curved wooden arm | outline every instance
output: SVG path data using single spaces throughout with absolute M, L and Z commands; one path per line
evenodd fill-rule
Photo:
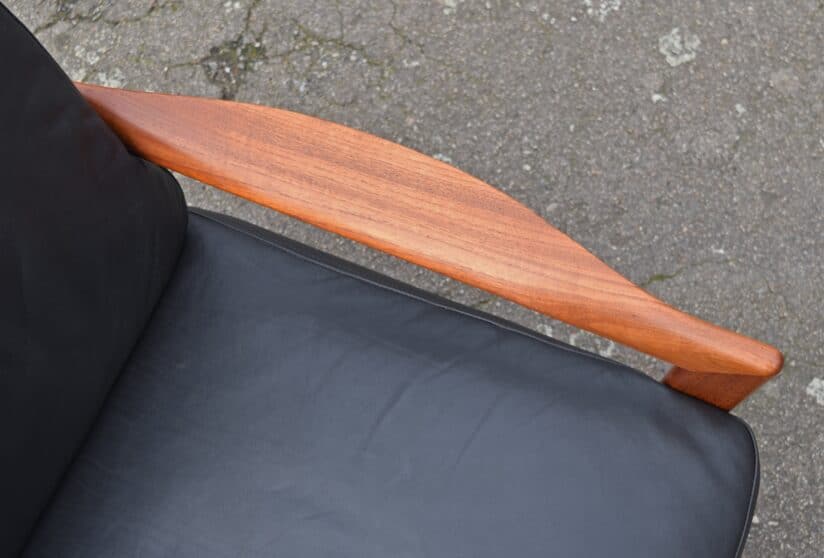
M 664 381 L 674 388 L 729 410 L 782 368 L 782 355 L 775 348 L 680 312 L 638 288 L 529 209 L 489 185 L 453 167 L 402 146 L 344 126 L 278 109 L 218 100 L 119 90 L 77 83 L 80 92 L 135 153 L 165 167 L 519 303 L 530 308 L 677 365 Z

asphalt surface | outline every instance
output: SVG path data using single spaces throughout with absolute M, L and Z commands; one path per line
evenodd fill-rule
M 824 1 L 650 2 L 611 0 L 549 2 L 465 1 L 339 1 L 315 2 L 155 0 L 120 1 L 12 0 L 7 2 L 73 78 L 122 87 L 230 98 L 292 109 L 363 129 L 451 162 L 521 200 L 630 278 L 667 301 L 707 319 L 778 345 L 787 355 L 785 372 L 734 411 L 753 426 L 761 450 L 762 482 L 756 515 L 745 557 L 824 557 L 824 104 Z M 189 204 L 230 213 L 424 288 L 537 329 L 562 340 L 616 358 L 660 378 L 665 365 L 456 283 L 184 179 Z

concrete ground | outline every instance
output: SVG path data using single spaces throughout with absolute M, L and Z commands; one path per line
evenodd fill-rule
M 236 99 L 292 109 L 367 130 L 455 164 L 524 202 L 633 280 L 665 300 L 705 318 L 775 344 L 786 353 L 786 371 L 735 411 L 753 426 L 761 449 L 762 485 L 746 557 L 824 557 L 824 107 L 824 1 L 642 2 L 635 0 L 568 0 L 563 2 L 350 0 L 299 2 L 259 0 L 6 0 L 73 78 L 117 86 Z M 448 297 L 506 317 L 573 344 L 605 354 L 660 377 L 664 365 L 489 296 L 184 179 L 189 203 L 234 214 Z

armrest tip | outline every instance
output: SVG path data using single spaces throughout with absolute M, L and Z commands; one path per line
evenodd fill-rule
M 784 364 L 784 355 L 779 350 L 774 347 L 768 346 L 769 350 L 764 361 L 764 368 L 762 376 L 767 379 L 774 377 L 780 373 Z

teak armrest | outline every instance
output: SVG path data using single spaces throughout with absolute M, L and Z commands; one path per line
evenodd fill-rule
M 453 167 L 412 150 L 354 129 L 284 110 L 220 100 L 128 91 L 78 83 L 79 91 L 133 151 L 148 160 L 240 196 L 441 273 L 674 364 L 665 381 L 670 387 L 729 410 L 782 368 L 782 354 L 773 347 L 676 310 L 637 287 L 523 205 L 498 190 Z

